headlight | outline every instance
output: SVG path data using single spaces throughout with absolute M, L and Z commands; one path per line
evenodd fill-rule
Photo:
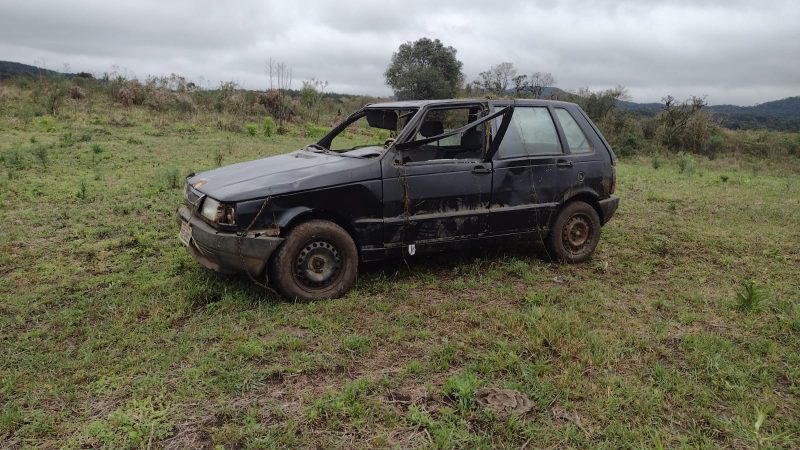
M 201 215 L 208 220 L 212 222 L 232 225 L 235 224 L 235 210 L 233 205 L 225 204 L 207 196 L 203 201 L 201 211 Z

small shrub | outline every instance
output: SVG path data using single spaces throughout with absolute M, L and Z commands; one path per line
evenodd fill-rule
M 0 156 L 0 161 L 4 163 L 8 169 L 15 169 L 22 168 L 22 155 L 18 149 L 14 148 L 6 152 Z
M 216 166 L 221 166 L 223 161 L 223 153 L 218 150 L 217 150 L 214 155 L 214 161 Z
M 257 125 L 255 124 L 249 123 L 245 125 L 245 127 L 247 134 L 251 136 L 255 136 L 257 132 Z
M 655 154 L 652 159 L 651 162 L 653 169 L 658 170 L 662 165 L 662 160 L 660 155 L 659 154 Z
M 76 194 L 77 199 L 86 200 L 87 198 L 87 186 L 86 182 L 83 178 L 80 182 L 78 191 Z
M 62 134 L 59 140 L 59 147 L 64 148 L 72 147 L 76 142 L 76 140 L 71 131 L 69 131 L 63 134 Z
M 263 122 L 264 135 L 268 137 L 271 137 L 275 132 L 275 124 L 274 120 L 270 117 L 266 117 Z
M 737 309 L 742 312 L 749 311 L 759 310 L 762 304 L 767 298 L 767 294 L 763 287 L 759 286 L 754 280 L 745 280 L 740 283 L 742 290 L 737 293 Z
M 678 167 L 680 173 L 693 173 L 696 167 L 696 163 L 694 159 L 691 155 L 683 151 L 678 153 Z
M 44 145 L 38 144 L 33 147 L 32 152 L 36 158 L 42 164 L 43 168 L 47 168 L 49 161 L 48 153 L 47 149 Z
M 720 179 L 722 183 L 726 183 L 729 179 L 729 176 L 725 175 L 720 175 Z
M 180 179 L 179 172 L 177 168 L 170 168 L 165 171 L 164 177 L 167 187 L 173 189 L 180 187 Z
M 460 412 L 464 413 L 472 409 L 475 393 L 482 383 L 478 380 L 476 376 L 470 373 L 466 373 L 448 378 L 445 382 L 443 388 L 443 395 L 453 401 Z
M 103 152 L 103 148 L 98 144 L 96 143 L 91 146 L 92 153 L 95 155 L 98 155 L 102 153 Z
M 82 99 L 86 97 L 86 93 L 84 89 L 79 86 L 71 86 L 68 90 L 68 96 L 72 99 Z

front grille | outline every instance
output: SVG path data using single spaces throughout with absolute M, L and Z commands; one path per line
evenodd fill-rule
M 185 187 L 184 194 L 184 199 L 186 206 L 193 210 L 197 209 L 204 195 L 200 192 L 196 190 L 187 183 Z

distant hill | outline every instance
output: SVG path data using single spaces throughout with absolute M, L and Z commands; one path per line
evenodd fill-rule
M 734 129 L 770 129 L 784 131 L 800 131 L 800 96 L 796 96 L 764 103 L 753 106 L 721 105 L 712 105 L 707 107 L 724 126 Z M 617 106 L 620 110 L 629 111 L 648 116 L 653 116 L 663 109 L 663 103 L 639 103 L 624 101 L 618 101 Z
M 55 71 L 21 63 L 6 61 L 0 61 L 0 80 L 1 80 L 17 76 L 29 76 L 33 77 L 44 76 L 65 76 L 69 78 L 73 77 L 75 74 L 66 74 Z

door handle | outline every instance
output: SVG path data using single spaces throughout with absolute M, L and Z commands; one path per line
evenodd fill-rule
M 477 174 L 487 174 L 492 173 L 490 169 L 484 166 L 480 165 L 473 167 L 472 173 Z
M 560 159 L 556 161 L 556 166 L 559 167 L 565 168 L 569 168 L 573 167 L 574 163 L 570 160 Z

